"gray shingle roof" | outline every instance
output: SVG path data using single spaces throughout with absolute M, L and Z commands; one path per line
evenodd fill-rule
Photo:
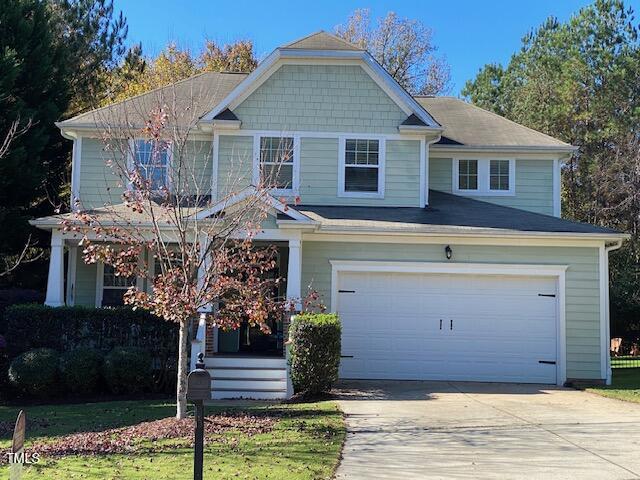
M 362 49 L 335 35 L 322 31 L 318 31 L 281 47 L 281 48 L 294 49 L 323 50 L 343 50 L 362 51 Z
M 167 105 L 171 110 L 175 104 L 175 115 L 170 115 L 171 119 L 176 117 L 177 123 L 191 124 L 212 109 L 248 75 L 244 73 L 231 73 L 205 72 L 167 86 L 153 90 L 113 104 L 77 116 L 59 123 L 58 127 L 103 127 L 107 125 L 114 126 L 141 126 L 148 120 L 149 112 L 158 106 Z
M 569 144 L 542 133 L 516 123 L 498 115 L 454 97 L 428 97 L 420 96 L 415 98 L 444 128 L 443 136 L 447 139 L 440 144 L 458 144 L 470 146 L 504 146 L 527 147 L 558 147 L 562 149 L 572 148 Z
M 412 231 L 424 233 L 463 234 L 468 233 L 489 233 L 493 234 L 508 233 L 514 234 L 521 233 L 586 234 L 600 234 L 616 236 L 621 234 L 611 229 L 567 220 L 508 207 L 501 206 L 469 198 L 431 190 L 429 194 L 429 204 L 428 208 L 410 207 L 362 207 L 340 206 L 315 206 L 301 205 L 294 208 L 321 224 L 321 228 L 334 229 L 384 229 L 398 231 Z

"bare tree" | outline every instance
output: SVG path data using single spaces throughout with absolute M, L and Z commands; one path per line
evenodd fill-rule
M 431 95 L 442 94 L 448 91 L 450 80 L 450 70 L 445 58 L 436 56 L 437 48 L 433 42 L 433 32 L 420 21 L 398 17 L 396 13 L 390 12 L 383 18 L 379 19 L 376 26 L 372 27 L 369 9 L 356 9 L 345 24 L 336 26 L 335 30 L 337 35 L 369 52 L 394 78 L 402 86 L 412 94 Z
M 110 172 L 116 179 L 120 195 L 114 195 L 113 181 L 106 178 L 104 207 L 84 209 L 79 199 L 75 199 L 76 213 L 65 217 L 62 223 L 64 231 L 81 239 L 84 261 L 88 263 L 102 262 L 124 286 L 129 285 L 124 301 L 135 308 L 143 308 L 164 319 L 179 324 L 177 396 L 177 418 L 183 418 L 186 413 L 186 378 L 188 371 L 188 335 L 190 320 L 205 312 L 216 326 L 223 329 L 236 329 L 244 321 L 268 333 L 269 319 L 281 318 L 291 306 L 291 302 L 272 294 L 283 280 L 273 273 L 276 266 L 276 249 L 272 246 L 259 246 L 254 241 L 268 212 L 272 179 L 278 179 L 279 166 L 288 160 L 289 150 L 286 144 L 276 147 L 277 168 L 250 189 L 252 159 L 238 150 L 233 156 L 233 166 L 226 175 L 225 189 L 215 198 L 211 198 L 210 134 L 205 138 L 197 126 L 204 105 L 212 104 L 207 90 L 185 92 L 184 86 L 173 85 L 129 102 L 135 110 L 107 109 L 99 123 Z

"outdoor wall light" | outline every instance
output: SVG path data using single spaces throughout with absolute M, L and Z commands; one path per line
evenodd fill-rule
M 452 249 L 448 244 L 445 248 L 445 254 L 447 259 L 450 260 L 452 257 Z

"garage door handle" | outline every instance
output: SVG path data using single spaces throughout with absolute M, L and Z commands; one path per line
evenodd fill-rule
M 441 318 L 440 320 L 440 330 L 442 330 L 442 324 L 443 320 Z
M 542 364 L 556 365 L 556 361 L 552 361 L 540 360 L 539 363 Z
M 453 325 L 453 321 L 451 318 L 450 323 L 450 330 L 452 330 Z
M 354 358 L 354 356 L 352 355 L 341 355 L 340 358 Z

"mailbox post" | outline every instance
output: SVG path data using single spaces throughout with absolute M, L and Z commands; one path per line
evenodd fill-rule
M 204 400 L 209 400 L 211 397 L 211 377 L 209 373 L 205 368 L 203 352 L 198 354 L 198 360 L 196 364 L 196 369 L 189 373 L 187 381 L 187 400 L 195 404 L 195 418 L 196 426 L 195 431 L 194 464 L 194 480 L 202 480 L 203 476 L 203 459 L 204 437 Z

